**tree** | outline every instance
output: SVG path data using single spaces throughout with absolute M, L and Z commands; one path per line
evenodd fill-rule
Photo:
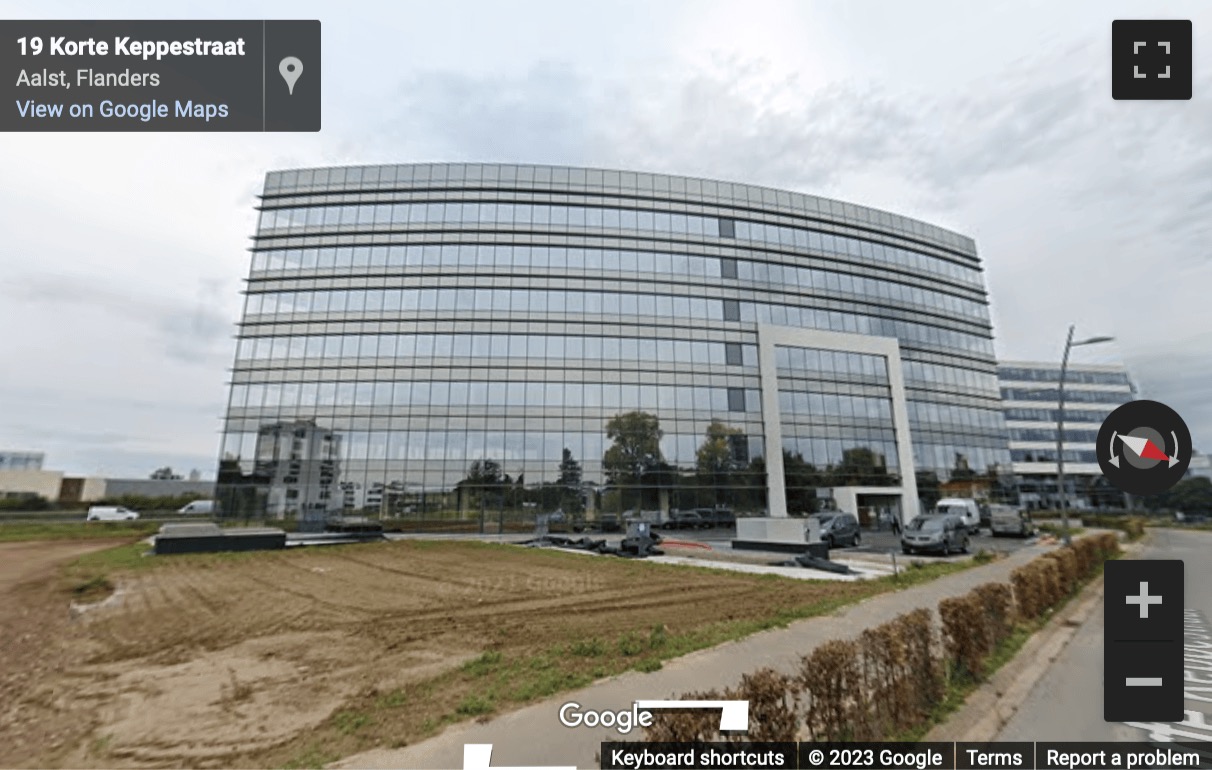
M 634 499 L 643 507 L 645 484 L 657 481 L 647 477 L 665 464 L 659 445 L 663 432 L 655 415 L 640 410 L 617 415 L 609 420 L 606 427 L 606 437 L 614 442 L 606 451 L 603 458 L 603 469 L 608 483 L 623 490 L 630 488 L 635 490 Z
M 1164 493 L 1143 498 L 1144 507 L 1154 510 L 1168 509 L 1189 514 L 1195 513 L 1202 514 L 1212 513 L 1212 479 L 1196 476 L 1179 481 L 1174 487 Z
M 171 467 L 166 466 L 155 471 L 150 475 L 150 479 L 155 480 L 182 480 L 182 476 L 174 473 Z

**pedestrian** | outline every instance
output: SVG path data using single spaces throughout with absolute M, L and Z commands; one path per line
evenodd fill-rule
M 899 537 L 901 533 L 901 528 L 900 517 L 899 513 L 894 513 L 892 517 L 892 529 L 894 536 Z

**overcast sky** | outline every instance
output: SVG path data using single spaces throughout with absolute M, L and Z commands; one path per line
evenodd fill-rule
M 213 476 L 255 205 L 265 170 L 330 164 L 471 161 L 588 165 L 703 176 L 779 187 L 876 206 L 973 235 L 986 267 L 999 357 L 1059 361 L 1067 325 L 1076 322 L 1079 336 L 1112 334 L 1118 342 L 1075 351 L 1076 362 L 1126 362 L 1145 396 L 1173 405 L 1190 425 L 1197 448 L 1212 452 L 1212 95 L 1212 4 L 1205 2 L 935 2 L 790 0 L 786 2 L 496 2 L 305 3 L 0 3 L 0 18 L 319 18 L 323 25 L 323 130 L 316 134 L 4 134 L 0 148 L 0 449 L 45 450 L 49 469 L 140 478 L 164 464 Z M 1194 24 L 1194 98 L 1187 102 L 1114 102 L 1110 95 L 1110 21 L 1119 18 L 1188 18 Z

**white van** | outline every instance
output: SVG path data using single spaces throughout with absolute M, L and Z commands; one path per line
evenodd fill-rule
M 189 503 L 178 510 L 177 513 L 183 514 L 212 515 L 215 511 L 215 501 L 211 500 L 197 500 Z
M 121 506 L 91 506 L 87 512 L 86 521 L 127 521 L 136 520 L 140 517 L 138 513 Z
M 939 514 L 955 514 L 960 515 L 971 533 L 976 533 L 981 524 L 981 507 L 974 498 L 942 498 L 936 505 L 935 512 Z

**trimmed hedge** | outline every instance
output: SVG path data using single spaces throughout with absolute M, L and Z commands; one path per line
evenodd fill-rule
M 972 679 L 979 679 L 982 673 L 984 660 L 992 649 L 992 634 L 987 631 L 984 610 L 974 591 L 962 596 L 944 599 L 939 603 L 939 613 L 943 629 L 945 660 L 953 676 L 961 672 Z

